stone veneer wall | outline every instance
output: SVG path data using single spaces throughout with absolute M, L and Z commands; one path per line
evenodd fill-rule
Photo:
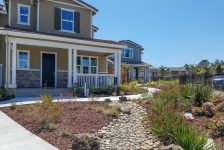
M 67 88 L 68 80 L 68 72 L 57 72 L 57 87 L 60 88 Z
M 24 70 L 17 70 L 17 87 L 20 88 L 40 88 L 40 71 L 36 71 Z

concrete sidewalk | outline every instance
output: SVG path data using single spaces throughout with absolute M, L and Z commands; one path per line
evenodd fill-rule
M 46 142 L 37 136 L 33 134 L 21 126 L 6 115 L 0 111 L 0 150 L 58 150 L 58 149 Z
M 15 105 L 20 105 L 33 104 L 41 102 L 39 97 L 19 97 L 12 100 L 6 101 L 4 101 L 0 102 L 0 108 L 12 106 L 10 105 L 13 103 L 17 104 Z M 72 101 L 83 102 L 87 102 L 91 100 L 88 98 L 75 98 L 71 97 L 71 98 L 56 97 L 55 99 L 54 97 L 54 102 L 67 102 Z M 103 101 L 108 98 L 112 100 L 113 101 L 118 101 L 120 96 L 112 96 L 108 97 L 101 97 L 97 98 L 97 101 Z M 143 97 L 144 96 L 140 94 L 138 95 L 131 95 L 125 96 L 129 99 L 133 100 L 138 99 L 142 99 Z M 152 96 L 152 92 L 153 93 L 159 90 L 158 89 L 152 88 L 148 88 L 148 96 Z

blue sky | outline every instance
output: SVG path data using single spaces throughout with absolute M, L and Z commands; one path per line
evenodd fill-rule
M 224 59 L 224 0 L 105 0 L 84 0 L 99 9 L 98 13 L 94 18 L 94 25 L 100 28 L 95 37 L 98 38 L 116 40 L 123 40 L 127 39 L 132 40 L 142 45 L 145 49 L 143 57 L 144 61 L 157 66 L 165 65 L 166 66 L 182 66 L 187 63 L 192 64 L 198 63 L 202 59 L 206 59 L 213 61 L 216 59 Z

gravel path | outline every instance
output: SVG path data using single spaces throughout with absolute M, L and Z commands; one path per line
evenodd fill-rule
M 131 114 L 127 114 L 121 113 L 118 117 L 118 118 L 113 120 L 108 126 L 99 131 L 100 141 L 100 148 L 103 150 L 124 150 L 128 149 L 133 150 L 141 150 L 160 149 L 161 145 L 161 143 L 155 137 L 150 134 L 148 130 L 144 127 L 144 123 L 143 122 L 146 115 L 146 110 L 145 110 L 139 105 L 135 103 L 131 102 L 124 103 L 122 109 L 131 110 Z

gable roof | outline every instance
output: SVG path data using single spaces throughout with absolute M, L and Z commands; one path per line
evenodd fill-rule
M 142 46 L 130 40 L 120 40 L 122 41 L 118 41 L 123 44 L 126 43 L 128 43 L 136 46 L 142 50 L 143 52 L 144 48 Z
M 98 9 L 91 5 L 87 3 L 82 0 L 74 0 L 72 1 L 76 2 L 81 5 L 87 8 L 88 9 L 89 9 L 95 13 L 99 12 L 98 11 Z

